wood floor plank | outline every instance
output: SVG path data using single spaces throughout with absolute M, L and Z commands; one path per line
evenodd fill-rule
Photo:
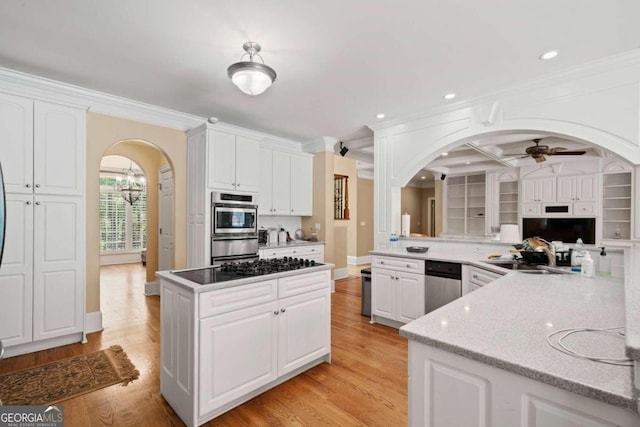
M 336 281 L 336 291 L 332 296 L 332 363 L 320 365 L 270 390 L 209 422 L 206 426 L 399 426 L 407 426 L 407 341 L 399 335 L 397 330 L 382 325 L 369 323 L 369 318 L 360 315 L 361 278 L 349 278 Z M 65 409 L 65 423 L 67 427 L 84 426 L 180 426 L 184 425 L 160 393 L 160 346 L 160 297 L 143 295 L 147 272 L 138 264 L 101 267 L 101 308 L 105 330 L 88 335 L 88 344 L 78 343 L 53 349 L 5 359 L 0 365 L 0 374 L 102 349 L 118 344 L 122 346 L 140 373 L 140 378 L 127 386 L 111 386 L 61 403 Z

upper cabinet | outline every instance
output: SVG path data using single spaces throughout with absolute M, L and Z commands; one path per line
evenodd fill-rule
M 260 176 L 259 215 L 284 215 L 307 216 L 312 215 L 312 178 L 313 158 L 307 154 L 290 153 L 262 148 L 260 156 Z
M 597 179 L 596 175 L 583 175 L 581 176 L 562 176 L 557 178 L 557 202 L 595 202 L 597 199 Z
M 208 185 L 211 189 L 220 190 L 232 190 L 244 192 L 258 192 L 260 185 L 260 140 L 214 130 L 208 130 L 208 137 L 209 149 L 208 153 L 209 163 Z
M 552 202 L 556 201 L 556 177 L 549 177 L 551 178 L 528 179 L 522 181 L 522 203 Z
M 26 194 L 83 195 L 85 169 L 84 158 L 85 130 L 85 111 L 81 109 L 4 94 L 0 94 L 0 161 L 2 165 L 6 192 L 11 193 Z
M 523 179 L 521 184 L 522 206 L 522 216 L 595 216 L 597 211 L 598 192 L 598 174 L 584 174 L 586 175 L 531 178 Z

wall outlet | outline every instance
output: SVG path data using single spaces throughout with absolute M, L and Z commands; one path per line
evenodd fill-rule
M 321 227 L 320 224 L 321 223 L 316 223 L 315 226 L 315 230 L 318 231 L 319 231 Z

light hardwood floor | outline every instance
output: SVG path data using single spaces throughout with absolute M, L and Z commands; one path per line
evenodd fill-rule
M 376 324 L 372 325 L 360 313 L 360 278 L 348 278 L 336 282 L 336 291 L 332 296 L 332 363 L 320 365 L 228 412 L 204 425 L 211 426 L 407 426 L 407 341 L 398 335 L 397 330 Z M 104 331 L 88 335 L 88 344 L 76 344 L 6 359 L 0 365 L 0 374 L 72 356 L 91 352 L 117 344 L 121 344 L 140 373 L 140 378 L 127 386 L 112 386 L 60 403 L 64 406 L 66 426 L 179 426 L 183 424 L 160 394 L 159 373 L 159 296 L 147 297 L 143 295 L 145 272 L 139 264 L 129 264 L 101 268 L 101 304 Z

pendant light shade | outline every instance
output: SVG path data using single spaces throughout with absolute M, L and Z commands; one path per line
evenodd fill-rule
M 249 61 L 243 61 L 235 63 L 228 67 L 228 75 L 236 86 L 243 92 L 251 96 L 259 95 L 269 88 L 276 79 L 276 72 L 270 67 L 262 63 L 256 62 L 253 60 L 255 56 L 262 58 L 259 54 L 261 47 L 258 43 L 252 42 L 247 42 L 242 46 L 246 52 L 243 56 L 249 55 Z

